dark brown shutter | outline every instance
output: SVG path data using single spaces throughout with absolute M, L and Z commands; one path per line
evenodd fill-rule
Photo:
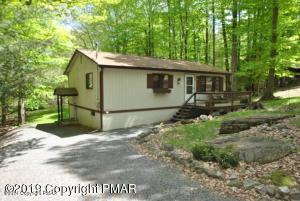
M 153 88 L 153 74 L 147 74 L 147 88 Z
M 220 89 L 220 92 L 223 92 L 224 91 L 223 86 L 223 81 L 224 79 L 223 78 L 219 78 L 219 83 L 220 87 L 219 85 Z
M 88 78 L 88 74 L 85 75 L 86 85 L 86 89 L 90 88 L 89 87 Z
M 173 75 L 168 75 L 168 88 L 173 88 Z
M 214 77 L 212 77 L 212 92 L 215 92 L 216 90 L 216 82 L 218 78 Z

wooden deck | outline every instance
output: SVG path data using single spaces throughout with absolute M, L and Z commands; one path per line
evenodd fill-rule
M 252 104 L 251 96 L 253 92 L 197 92 L 191 95 L 191 96 L 183 105 L 172 119 L 174 121 L 185 119 L 192 118 L 199 116 L 202 114 L 211 114 L 214 112 L 226 113 L 232 111 L 242 108 L 245 108 Z
M 196 108 L 198 108 L 209 111 L 214 110 L 226 109 L 233 110 L 239 108 L 247 107 L 252 102 L 251 98 L 252 92 L 197 92 L 192 95 L 189 100 L 187 100 L 185 104 L 186 104 L 190 105 Z

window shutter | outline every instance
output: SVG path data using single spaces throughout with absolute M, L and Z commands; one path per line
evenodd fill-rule
M 86 88 L 87 90 L 89 86 L 88 81 L 88 74 L 85 75 L 86 84 Z
M 220 89 L 220 92 L 223 92 L 224 91 L 223 86 L 223 81 L 224 79 L 223 78 L 219 78 L 219 82 L 220 86 L 219 85 Z
M 147 88 L 153 88 L 153 74 L 147 74 Z
M 173 88 L 173 75 L 168 75 L 168 88 Z
M 212 77 L 212 90 L 210 91 L 215 92 L 216 90 L 216 82 L 218 78 L 214 77 Z

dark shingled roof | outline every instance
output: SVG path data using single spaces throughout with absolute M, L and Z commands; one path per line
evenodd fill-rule
M 117 54 L 113 53 L 105 52 L 97 52 L 97 58 L 96 55 L 96 51 L 87 50 L 83 49 L 77 49 L 74 54 L 72 58 L 78 53 L 80 53 L 86 56 L 98 65 L 101 66 L 114 68 L 112 67 L 119 67 L 133 69 L 140 69 L 161 70 L 165 70 L 187 72 L 201 72 L 219 74 L 231 74 L 225 70 L 219 68 L 204 64 L 196 63 L 198 62 L 181 61 L 165 59 L 161 59 L 148 57 L 137 56 Z M 72 59 L 71 60 L 65 72 L 66 75 L 69 71 L 70 64 Z
M 54 95 L 63 96 L 77 96 L 78 94 L 77 90 L 74 88 L 56 88 L 54 91 Z

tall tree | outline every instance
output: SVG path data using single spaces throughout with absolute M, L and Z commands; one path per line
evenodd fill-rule
M 209 13 L 208 0 L 206 0 L 206 6 L 205 11 L 206 15 L 205 20 L 205 63 L 208 64 L 209 62 Z
M 238 44 L 237 37 L 237 10 L 238 0 L 233 0 L 232 11 L 232 46 L 231 63 L 231 71 L 232 75 L 231 84 L 231 89 L 234 91 L 238 90 L 237 89 L 237 83 L 236 74 L 238 61 L 237 54 L 237 48 Z
M 278 0 L 273 0 L 272 7 L 273 5 L 272 16 L 272 25 L 271 44 L 270 59 L 270 63 L 268 75 L 267 86 L 264 91 L 264 93 L 262 99 L 270 99 L 274 98 L 273 94 L 274 88 L 275 76 L 276 58 L 278 53 L 277 52 L 277 31 L 278 21 L 279 9 L 279 5 Z
M 212 41 L 213 39 L 212 43 L 213 41 L 212 48 L 212 65 L 215 66 L 216 56 L 215 48 L 216 44 L 216 40 L 215 25 L 215 2 L 216 1 L 212 0 Z

